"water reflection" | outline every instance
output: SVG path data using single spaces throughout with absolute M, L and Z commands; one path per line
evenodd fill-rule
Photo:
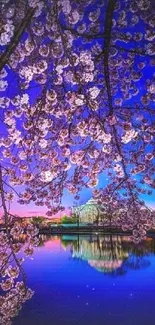
M 61 239 L 62 245 L 65 247 L 70 246 L 71 251 L 73 259 L 80 259 L 88 262 L 90 266 L 101 272 L 122 275 L 126 273 L 128 269 L 138 269 L 148 267 L 150 263 L 149 258 L 146 256 L 151 253 L 155 254 L 155 239 L 148 238 L 144 241 L 137 245 L 136 245 L 131 241 L 130 237 L 124 236 L 115 236 L 111 235 L 103 236 L 95 235 L 97 236 L 85 237 L 72 237 L 72 241 L 69 236 L 63 236 Z
M 128 325 L 137 325 L 148 324 L 142 322 L 144 317 L 149 319 L 149 324 L 154 324 L 150 315 L 154 309 L 153 298 L 155 287 L 154 277 L 155 257 L 155 239 L 149 238 L 137 245 L 133 243 L 129 236 L 96 235 L 88 236 L 69 235 L 57 236 L 50 236 L 40 235 L 38 245 L 34 250 L 34 260 L 27 259 L 24 264 L 27 275 L 28 284 L 34 291 L 34 297 L 24 304 L 19 314 L 14 321 L 14 325 L 41 324 L 50 325 L 52 319 L 55 324 L 71 325 L 75 324 L 90 325 L 106 323 L 108 325 L 114 324 L 119 325 L 125 323 Z M 146 303 L 146 308 L 141 313 L 141 305 Z M 147 308 L 151 313 L 145 317 Z M 129 318 L 132 313 L 132 319 Z

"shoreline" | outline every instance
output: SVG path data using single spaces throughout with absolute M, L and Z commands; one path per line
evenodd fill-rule
M 59 227 L 38 228 L 40 236 L 41 235 L 64 235 L 62 234 L 71 235 L 101 235 L 99 234 L 105 235 L 109 235 L 130 236 L 132 235 L 132 231 L 122 231 L 122 229 L 112 228 L 104 228 L 100 226 L 98 227 L 70 227 L 64 226 L 66 227 L 57 226 Z M 148 231 L 147 230 L 146 236 L 155 236 L 155 229 L 153 229 Z M 6 228 L 4 227 L 0 227 L 0 232 L 2 231 L 6 231 Z
M 57 229 L 53 227 L 54 228 L 50 228 L 46 229 L 45 228 L 39 229 L 39 234 L 48 235 L 61 235 L 65 234 L 72 235 L 89 235 L 93 234 L 100 235 L 100 234 L 105 235 L 115 235 L 126 236 L 126 235 L 130 236 L 132 235 L 132 231 L 124 231 L 124 232 L 120 229 L 116 229 L 104 228 L 104 229 L 100 227 L 101 228 L 94 227 L 96 228 L 87 227 L 89 228 L 77 228 L 71 229 L 66 227 L 64 228 L 59 228 Z M 154 236 L 155 234 L 155 230 L 150 230 L 149 232 L 148 230 L 146 236 Z

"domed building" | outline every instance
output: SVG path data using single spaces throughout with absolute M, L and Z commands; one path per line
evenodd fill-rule
M 77 216 L 79 218 L 79 222 L 82 223 L 87 223 L 91 224 L 98 223 L 102 222 L 106 212 L 104 206 L 98 204 L 96 200 L 92 198 L 86 202 L 86 204 L 75 207 L 72 208 L 72 214 Z

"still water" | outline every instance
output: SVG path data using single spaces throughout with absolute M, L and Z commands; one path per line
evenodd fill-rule
M 34 296 L 24 304 L 19 314 L 15 319 L 13 325 L 104 325 L 148 325 L 155 325 L 155 240 L 150 238 L 138 245 L 133 244 L 129 237 L 113 236 L 103 236 L 95 235 L 93 236 L 56 236 L 52 237 L 40 236 L 41 241 L 40 246 L 36 248 L 33 257 L 26 259 L 24 266 L 27 276 L 28 286 L 35 291 Z

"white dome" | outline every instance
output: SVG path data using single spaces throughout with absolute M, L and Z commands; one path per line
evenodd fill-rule
M 86 202 L 86 205 L 97 205 L 98 204 L 95 199 L 92 198 L 90 199 Z

